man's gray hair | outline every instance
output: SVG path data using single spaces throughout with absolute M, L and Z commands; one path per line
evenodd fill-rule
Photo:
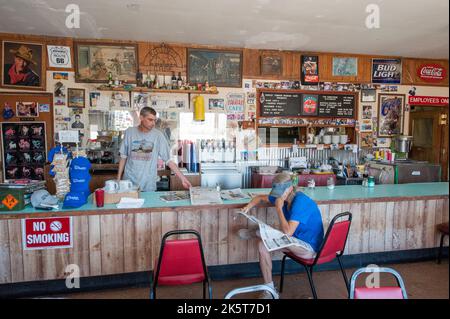
M 155 117 L 157 114 L 157 112 L 151 107 L 145 106 L 147 107 L 143 107 L 140 111 L 140 116 L 143 116 L 144 117 L 150 114 L 154 115 Z

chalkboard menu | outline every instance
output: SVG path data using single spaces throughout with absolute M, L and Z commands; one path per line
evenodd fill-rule
M 294 92 L 272 92 L 261 91 L 259 99 L 259 117 L 312 117 L 335 118 L 356 118 L 355 112 L 357 99 L 355 94 L 351 93 L 346 94 L 344 93 L 304 91 L 296 93 Z
M 260 105 L 260 116 L 267 117 L 289 116 L 294 117 L 301 115 L 300 110 L 300 104 L 301 94 L 295 93 L 282 93 L 262 92 L 259 99 Z

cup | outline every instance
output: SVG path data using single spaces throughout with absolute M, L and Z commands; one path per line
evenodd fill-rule
M 116 193 L 119 189 L 119 184 L 114 180 L 107 180 L 105 183 L 104 191 L 108 193 Z
M 348 136 L 346 135 L 340 135 L 340 144 L 346 144 L 348 141 Z
M 133 183 L 129 180 L 122 180 L 120 181 L 119 182 L 119 191 L 122 192 L 126 192 L 131 190 L 133 186 Z
M 320 144 L 320 136 L 318 135 L 316 136 L 314 136 L 314 144 Z
M 327 178 L 327 188 L 331 190 L 332 189 L 334 189 L 335 185 L 335 183 L 334 178 L 330 176 L 330 177 Z
M 104 190 L 102 189 L 96 189 L 95 192 L 95 196 L 96 206 L 99 207 L 103 207 L 104 205 Z

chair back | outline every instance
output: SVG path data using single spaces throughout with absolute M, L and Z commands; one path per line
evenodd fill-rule
M 349 212 L 345 212 L 339 214 L 334 217 L 329 226 L 321 246 L 317 255 L 315 259 L 314 264 L 320 264 L 332 261 L 337 255 L 341 256 L 343 254 L 347 240 L 351 223 L 352 218 L 352 214 Z M 336 222 L 339 218 L 346 217 L 348 218 L 342 221 Z
M 188 284 L 203 281 L 207 275 L 207 270 L 201 242 L 200 234 L 194 230 L 180 230 L 178 231 L 170 231 L 163 236 L 159 257 L 155 266 L 155 282 L 159 282 L 162 284 Z M 197 237 L 190 239 L 167 239 L 170 235 L 191 234 Z
M 352 276 L 350 284 L 350 299 L 408 299 L 404 283 L 399 273 L 393 269 L 389 268 L 375 268 L 365 267 L 357 270 L 355 272 Z M 365 273 L 375 273 L 373 272 L 384 273 L 388 273 L 392 274 L 395 278 L 397 282 L 398 286 L 396 287 L 375 287 L 371 288 L 365 287 L 355 287 L 357 278 L 360 274 Z

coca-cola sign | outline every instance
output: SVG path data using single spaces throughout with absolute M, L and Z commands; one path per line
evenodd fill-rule
M 424 64 L 419 67 L 417 71 L 417 75 L 423 80 L 427 82 L 438 82 L 443 81 L 446 77 L 446 70 L 442 65 L 438 64 Z

